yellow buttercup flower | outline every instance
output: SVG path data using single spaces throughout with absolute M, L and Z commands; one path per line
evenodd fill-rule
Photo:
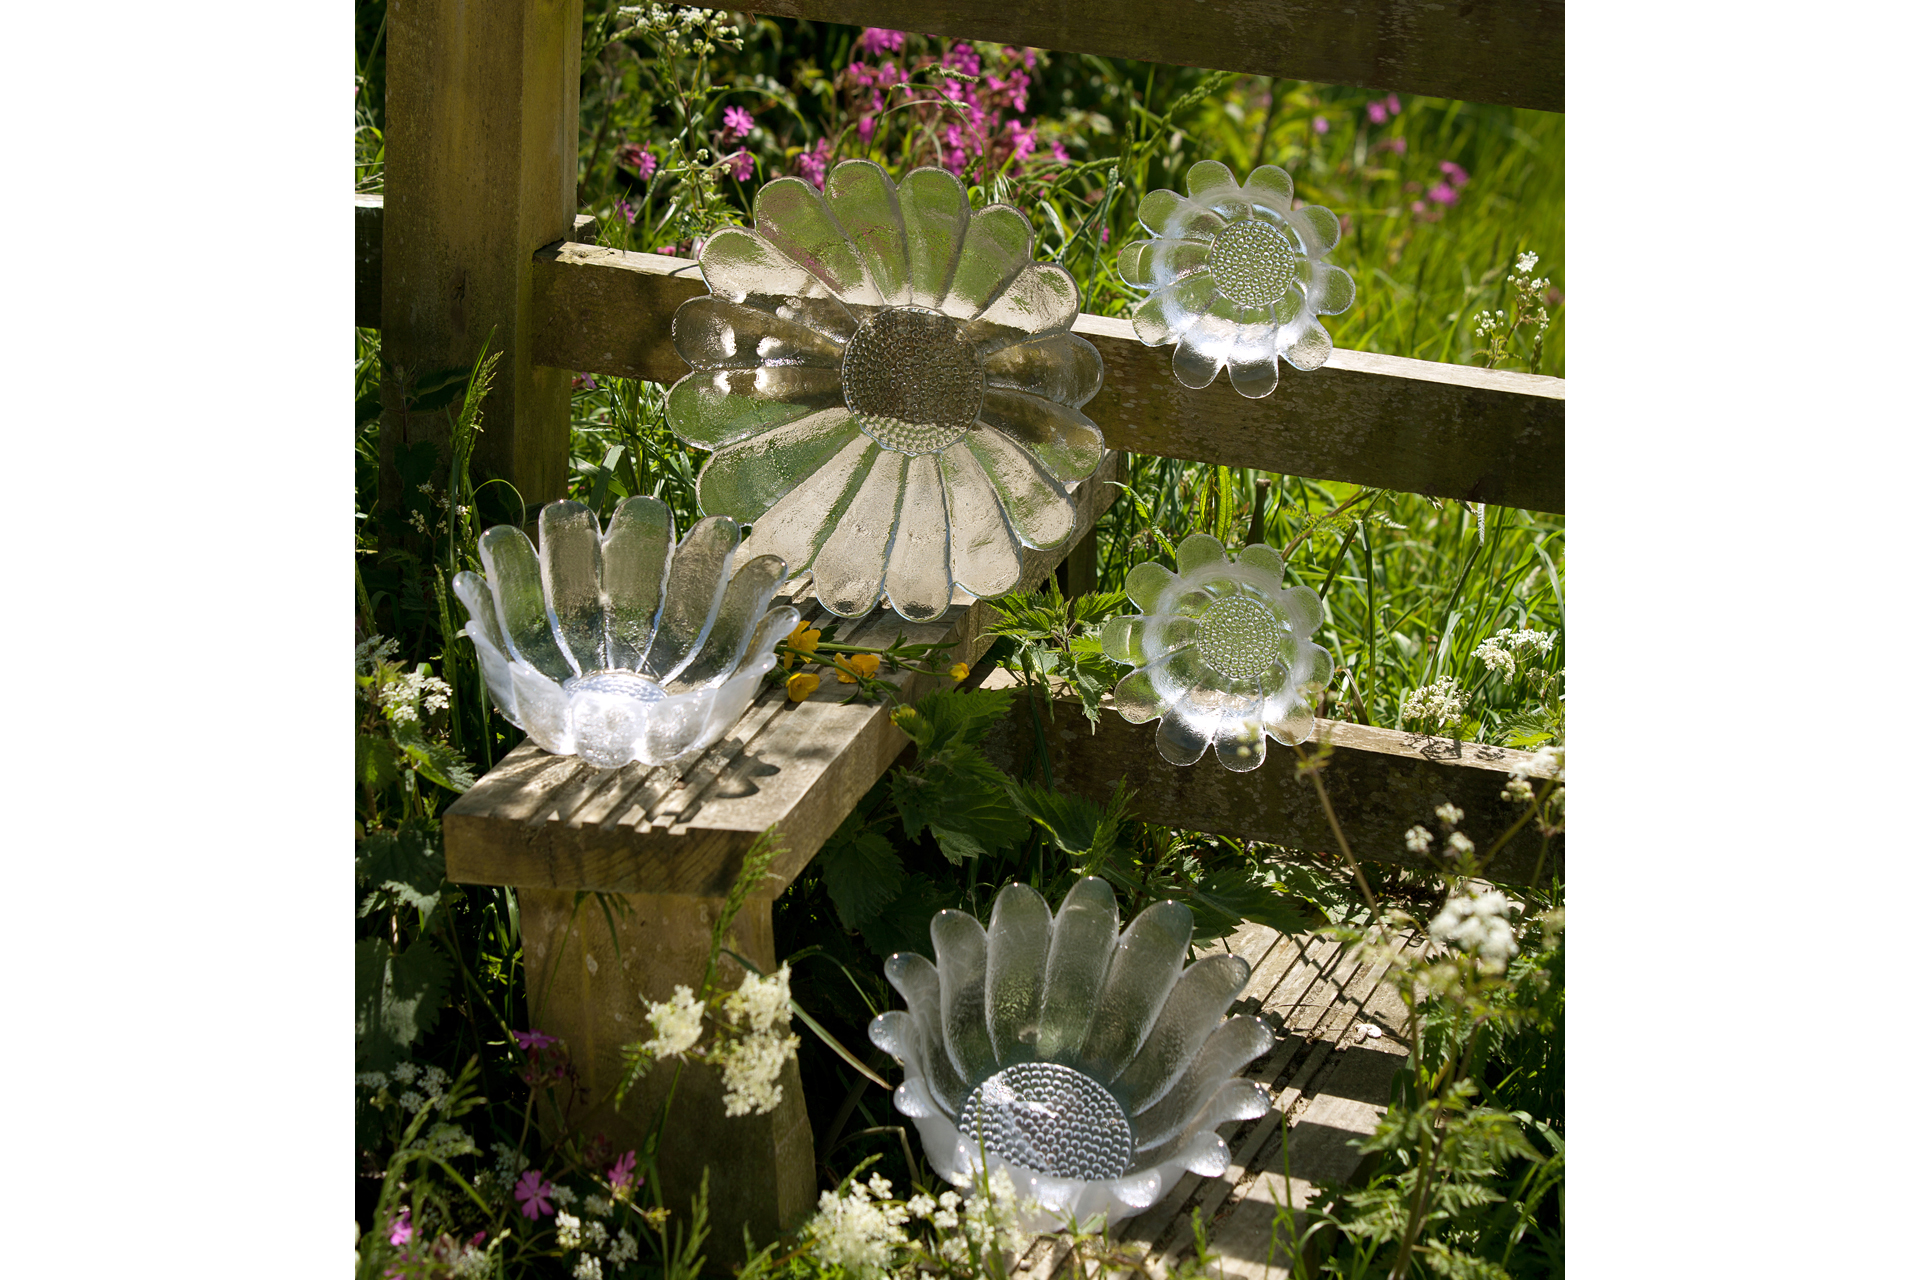
M 786 682 L 787 697 L 793 702 L 802 702 L 820 687 L 820 676 L 806 672 L 793 674 Z
M 786 638 L 785 643 L 789 648 L 812 655 L 821 638 L 821 631 L 810 628 L 806 621 L 801 621 Z M 783 669 L 792 670 L 794 654 L 783 654 L 779 660 Z
M 872 654 L 856 654 L 844 659 L 836 659 L 834 664 L 838 671 L 839 683 L 856 683 L 856 675 L 871 678 L 876 675 L 880 664 L 879 656 Z
M 970 671 L 968 664 L 961 662 L 953 665 L 949 671 L 950 677 L 957 682 L 965 680 L 968 676 Z

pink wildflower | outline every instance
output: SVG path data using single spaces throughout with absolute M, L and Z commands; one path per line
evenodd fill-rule
M 795 159 L 795 166 L 799 175 L 819 188 L 823 189 L 827 170 L 827 156 L 829 149 L 829 142 L 824 138 L 817 140 L 813 148 L 801 152 Z
M 1389 111 L 1394 115 L 1398 115 L 1401 111 L 1401 105 L 1396 93 L 1390 93 L 1386 101 L 1386 105 Z
M 847 66 L 845 74 L 848 82 L 855 86 L 863 87 L 874 83 L 877 74 L 864 63 L 859 61 L 853 61 Z
M 1455 188 L 1463 188 L 1468 182 L 1469 176 L 1466 170 L 1460 166 L 1450 161 L 1440 161 L 1439 168 L 1445 179 Z
M 1427 207 L 1424 201 L 1420 200 L 1416 200 L 1412 202 L 1411 209 L 1415 214 L 1425 212 Z
M 723 112 L 723 133 L 728 134 L 737 139 L 744 139 L 753 128 L 753 116 L 744 109 L 736 106 L 729 106 Z
M 636 209 L 625 199 L 616 200 L 615 211 L 627 224 L 632 225 L 637 215 Z
M 1009 131 L 1013 140 L 1013 154 L 1015 158 L 1023 158 L 1032 154 L 1036 147 L 1035 131 L 1032 127 L 1016 120 L 1009 123 Z
M 1439 204 L 1449 206 L 1455 203 L 1457 199 L 1457 193 L 1444 182 L 1431 188 L 1427 194 L 1429 198 Z
M 1070 157 L 1063 145 L 1059 141 L 1055 141 L 1052 145 L 1052 154 L 1055 159 L 1063 164 L 1071 163 Z
M 389 1242 L 393 1247 L 400 1247 L 408 1244 L 413 1235 L 414 1229 L 410 1219 L 410 1206 L 402 1206 L 398 1214 L 392 1221 Z
M 1312 128 L 1315 133 L 1319 134 L 1323 134 L 1327 133 L 1330 127 L 1328 121 L 1322 116 L 1315 116 L 1312 121 Z
M 874 28 L 865 28 L 858 41 L 859 46 L 873 53 L 900 51 L 904 45 L 905 33 L 897 30 Z
M 653 251 L 661 255 L 670 256 L 676 256 L 677 250 L 674 244 L 669 243 L 664 245 L 659 246 Z
M 730 159 L 733 175 L 737 181 L 744 183 L 753 177 L 754 169 L 754 158 L 744 149 L 740 149 Z
M 645 1179 L 636 1179 L 635 1172 L 637 1161 L 636 1152 L 631 1149 L 616 1161 L 609 1172 L 609 1180 L 612 1187 L 616 1192 L 622 1191 L 632 1186 L 637 1188 Z
M 1387 148 L 1398 154 L 1404 155 L 1407 147 L 1407 142 L 1404 136 L 1395 136 L 1385 144 Z
M 515 1197 L 522 1202 L 521 1212 L 529 1219 L 537 1221 L 541 1216 L 553 1214 L 553 1210 L 549 1200 L 554 1188 L 553 1184 L 546 1181 L 540 1170 L 528 1170 L 522 1174 L 514 1190 Z
M 981 68 L 980 58 L 970 44 L 963 42 L 954 45 L 942 59 L 941 65 L 968 75 L 979 75 Z
M 572 378 L 572 389 L 577 390 L 581 389 L 592 390 L 598 390 L 597 383 L 592 374 L 574 374 Z
M 659 164 L 657 158 L 648 151 L 636 144 L 629 143 L 621 145 L 616 154 L 617 162 L 634 170 L 642 181 L 650 179 Z
M 876 83 L 883 87 L 898 83 L 905 79 L 904 74 L 899 67 L 891 63 L 881 64 L 875 79 Z
M 876 121 L 873 116 L 864 116 L 857 121 L 856 130 L 862 145 L 871 143 Z
M 512 1032 L 513 1036 L 521 1049 L 530 1051 L 544 1048 L 556 1043 L 555 1039 L 537 1030 L 530 1030 L 526 1032 Z
M 967 158 L 967 152 L 964 134 L 958 122 L 948 125 L 943 136 L 946 143 L 962 166 Z
M 1388 115 L 1386 104 L 1382 102 L 1369 102 L 1366 109 L 1371 122 L 1377 125 L 1387 123 Z

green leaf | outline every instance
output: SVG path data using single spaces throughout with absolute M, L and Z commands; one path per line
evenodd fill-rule
M 913 951 L 932 959 L 934 955 L 930 935 L 930 922 L 939 911 L 957 905 L 959 898 L 959 886 L 943 886 L 925 876 L 914 874 L 908 877 L 899 894 L 884 912 L 871 921 L 861 936 L 876 956 L 885 957 L 899 951 Z
M 476 779 L 471 767 L 460 754 L 448 746 L 427 740 L 416 722 L 405 722 L 393 726 L 394 741 L 403 753 L 407 765 L 440 786 L 454 792 L 463 793 L 474 785 Z
M 844 927 L 852 931 L 861 931 L 897 897 L 906 879 L 905 866 L 889 841 L 879 833 L 868 830 L 844 839 L 838 833 L 823 846 L 818 856 L 829 895 Z
M 953 745 L 934 757 L 893 775 L 892 794 L 901 814 L 905 836 L 910 839 L 930 828 L 946 856 L 957 864 L 965 858 L 1016 845 L 1027 835 L 1027 820 L 1009 798 L 1007 778 L 971 746 Z
M 1007 715 L 1014 697 L 1014 690 L 944 690 L 930 693 L 915 704 L 912 715 L 897 714 L 894 721 L 918 746 L 923 757 L 939 752 L 952 744 L 977 745 L 997 722 Z
M 1020 810 L 1044 829 L 1058 848 L 1074 857 L 1085 859 L 1096 866 L 1113 850 L 1120 828 L 1126 818 L 1131 797 L 1123 780 L 1106 808 L 1102 808 L 1087 798 L 1046 788 L 1038 785 L 1013 782 L 1009 788 L 1012 801 Z
M 356 1007 L 356 1061 L 361 1069 L 380 1070 L 405 1056 L 406 1049 L 430 1030 L 444 1002 L 452 965 L 435 945 L 421 940 L 395 956 L 386 937 L 361 939 L 355 946 Z
M 1216 868 L 1207 871 L 1198 883 L 1181 896 L 1196 913 L 1196 938 L 1203 930 L 1215 938 L 1230 933 L 1243 921 L 1251 921 L 1290 935 L 1308 932 L 1313 926 L 1303 911 L 1301 901 L 1278 894 L 1260 882 L 1258 871 L 1244 867 Z
M 357 784 L 378 791 L 383 790 L 399 780 L 393 745 L 386 739 L 373 735 L 357 734 L 355 746 L 355 776 Z
M 372 831 L 356 855 L 356 882 L 361 888 L 390 893 L 399 901 L 430 916 L 446 887 L 444 856 L 439 846 L 437 827 L 405 827 L 395 831 Z

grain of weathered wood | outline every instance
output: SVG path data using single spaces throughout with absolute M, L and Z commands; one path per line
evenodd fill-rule
M 803 704 L 789 704 L 778 685 L 764 691 L 728 736 L 702 757 L 668 769 L 630 765 L 606 779 L 574 757 L 556 757 L 523 742 L 444 813 L 449 877 L 459 881 L 634 893 L 722 896 L 739 870 L 741 857 L 759 833 L 777 822 L 785 850 L 764 893 L 784 888 L 907 744 L 882 705 L 841 700 L 853 690 L 828 678 L 819 693 Z M 914 643 L 952 640 L 952 660 L 975 662 L 990 642 L 982 633 L 991 606 L 957 606 L 940 622 L 912 625 L 887 612 L 840 628 L 847 642 L 884 646 L 897 634 Z M 1075 491 L 1078 539 L 1113 501 L 1122 460 L 1112 453 Z M 1049 552 L 1028 551 L 1024 582 L 1029 587 L 1046 579 L 1068 552 L 1066 545 Z M 908 701 L 945 680 L 903 671 L 893 676 Z M 795 603 L 816 609 L 804 587 Z
M 1560 111 L 1564 109 L 1564 4 L 1557 0 L 1298 0 L 1054 0 L 1009 5 L 1001 0 L 948 0 L 933 6 L 911 0 L 765 0 L 759 12 L 853 25 L 863 25 L 1125 58 Z
M 355 194 L 356 285 L 355 298 L 355 326 L 368 328 L 380 328 L 384 222 L 384 193 L 373 192 Z M 600 230 L 599 219 L 592 214 L 576 214 L 567 240 L 584 248 L 593 246 Z
M 1172 766 L 1159 753 L 1155 741 L 1159 723 L 1130 724 L 1108 706 L 1091 732 L 1077 699 L 1055 697 L 1050 718 L 1042 712 L 1052 775 L 1059 789 L 1105 803 L 1123 778 L 1135 795 L 1135 816 L 1156 824 L 1326 852 L 1339 850 L 1311 781 L 1297 777 L 1294 751 L 1270 740 L 1266 763 L 1244 774 L 1226 770 L 1210 751 L 1192 766 Z M 1336 817 L 1354 853 L 1362 859 L 1413 866 L 1433 865 L 1407 849 L 1404 835 L 1416 823 L 1441 833 L 1434 809 L 1449 802 L 1466 811 L 1459 827 L 1480 850 L 1490 850 L 1525 808 L 1499 798 L 1513 770 L 1535 775 L 1529 753 L 1323 719 L 1316 721 L 1315 742 L 1331 741 L 1335 749 L 1322 774 Z M 1500 883 L 1527 883 L 1540 861 L 1541 884 L 1564 872 L 1564 838 L 1556 834 L 1541 861 L 1541 837 L 1529 827 L 1512 837 L 1484 873 Z M 1016 710 L 987 741 L 987 749 L 1005 769 L 1024 777 L 1032 750 L 1032 717 Z M 995 671 L 984 678 L 983 687 L 1014 688 L 1018 682 L 1009 672 Z
M 582 0 L 532 0 L 524 5 L 470 6 L 455 0 L 408 0 L 390 6 L 387 28 L 387 132 L 380 298 L 383 356 L 394 365 L 421 372 L 471 364 L 488 337 L 501 354 L 473 459 L 474 478 L 507 478 L 531 508 L 564 495 L 568 461 L 569 377 L 567 370 L 536 365 L 532 352 L 532 256 L 537 247 L 563 239 L 574 225 Z M 392 506 L 400 485 L 391 463 L 396 445 L 426 440 L 445 450 L 447 425 L 442 414 L 401 414 L 399 381 L 383 378 L 383 498 Z

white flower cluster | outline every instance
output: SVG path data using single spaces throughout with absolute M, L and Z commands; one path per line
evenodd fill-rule
M 1465 816 L 1465 812 L 1450 802 L 1444 802 L 1435 808 L 1434 813 L 1439 820 L 1449 825 L 1457 825 Z
M 684 1056 L 699 1041 L 703 1028 L 704 1001 L 695 1001 L 688 986 L 678 985 L 669 1002 L 649 1002 L 646 1016 L 655 1034 L 643 1046 L 645 1051 L 657 1058 L 678 1058 Z
M 904 1227 L 912 1215 L 910 1207 L 890 1200 L 891 1184 L 876 1173 L 867 1184 L 852 1182 L 844 1196 L 830 1190 L 821 1192 L 817 1215 L 806 1228 L 814 1243 L 815 1256 L 823 1262 L 841 1267 L 856 1277 L 876 1277 L 890 1272 L 895 1251 L 909 1244 Z M 915 1197 L 916 1204 L 926 1197 Z
M 478 1154 L 479 1150 L 465 1130 L 454 1123 L 437 1123 L 416 1146 L 431 1155 L 445 1159 L 461 1155 Z
M 686 7 L 674 9 L 656 3 L 647 5 L 621 6 L 617 15 L 634 20 L 629 32 L 654 36 L 669 55 L 687 51 L 702 55 L 712 54 L 717 46 L 737 49 L 741 47 L 739 27 L 726 21 L 727 15 L 723 11 Z
M 1405 833 L 1406 846 L 1409 852 L 1420 854 L 1425 854 L 1430 850 L 1433 833 L 1423 826 L 1417 824 Z
M 1533 799 L 1532 783 L 1528 772 L 1542 773 L 1551 779 L 1564 783 L 1564 746 L 1550 746 L 1539 748 L 1522 766 L 1511 771 L 1502 798 L 1511 802 L 1524 803 Z
M 1506 314 L 1505 310 L 1490 311 L 1482 310 L 1474 315 L 1475 337 L 1484 338 L 1490 336 L 1505 320 Z
M 1527 250 L 1519 255 L 1517 265 L 1519 272 L 1523 274 L 1530 274 L 1538 262 L 1538 254 Z
M 1473 655 L 1510 682 L 1514 678 L 1520 661 L 1532 656 L 1543 656 L 1552 650 L 1558 632 L 1527 629 L 1503 628 L 1484 641 L 1473 651 Z
M 638 1253 L 637 1241 L 627 1230 L 622 1229 L 614 1239 L 613 1243 L 607 1254 L 607 1261 L 617 1268 L 635 1259 Z
M 1495 973 L 1504 972 L 1506 965 L 1517 951 L 1517 941 L 1506 915 L 1518 906 L 1509 902 L 1502 892 L 1491 890 L 1484 893 L 1449 899 L 1429 924 L 1428 934 L 1435 939 L 1477 956 L 1486 970 Z
M 727 1116 L 770 1113 L 784 1097 L 778 1079 L 786 1063 L 795 1057 L 799 1039 L 790 1032 L 790 968 L 784 964 L 768 978 L 748 973 L 738 988 L 727 996 L 723 1007 L 737 1029 L 744 1023 L 745 1034 L 720 1051 L 718 1062 L 726 1092 L 723 1100 Z
M 583 1254 L 578 1260 L 572 1273 L 575 1280 L 602 1280 L 603 1273 L 600 1258 L 590 1254 Z
M 397 723 L 416 722 L 423 707 L 428 713 L 448 707 L 452 689 L 444 680 L 430 674 L 424 664 L 411 672 L 402 674 L 383 685 L 379 691 L 379 701 L 389 719 Z
M 1459 722 L 1465 712 L 1465 698 L 1456 680 L 1448 675 L 1432 684 L 1420 687 L 1407 694 L 1402 707 L 1403 721 L 1410 726 L 1436 732 L 1442 732 Z
M 454 1250 L 449 1259 L 451 1276 L 456 1280 L 473 1280 L 490 1275 L 493 1271 L 493 1255 L 489 1250 L 477 1247 L 471 1243 L 460 1243 L 453 1246 Z

